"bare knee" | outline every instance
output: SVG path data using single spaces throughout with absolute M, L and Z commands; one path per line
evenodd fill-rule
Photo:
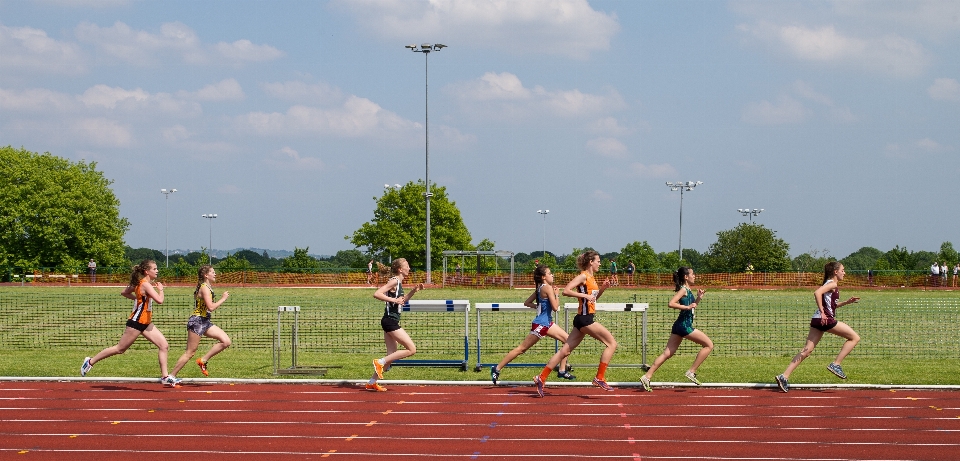
M 416 345 L 415 344 L 411 344 L 409 348 L 406 349 L 409 351 L 410 355 L 414 355 L 417 351 Z
M 221 343 L 225 349 L 231 346 L 232 345 L 232 341 L 229 337 L 225 337 L 221 342 Z

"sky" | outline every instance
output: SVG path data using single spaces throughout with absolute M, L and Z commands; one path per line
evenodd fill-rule
M 309 247 L 310 254 L 331 255 L 354 247 L 344 238 L 372 219 L 376 200 L 388 185 L 424 180 L 429 127 L 429 177 L 455 201 L 475 243 L 490 238 L 500 251 L 568 253 L 583 246 L 614 253 L 633 241 L 646 241 L 659 253 L 690 247 L 704 253 L 720 233 L 751 219 L 736 212 L 742 208 L 765 210 L 753 218 L 789 244 L 791 257 L 810 251 L 842 258 L 862 247 L 935 251 L 947 240 L 960 247 L 960 1 L 778 1 L 392 0 L 270 1 L 0 0 L 0 144 L 94 163 L 108 177 L 129 225 L 127 245 L 157 249 L 260 248 L 283 250 Z M 426 56 L 403 47 L 424 42 L 448 45 Z M 665 186 L 667 181 L 703 181 L 684 194 Z M 179 190 L 166 197 L 160 188 Z

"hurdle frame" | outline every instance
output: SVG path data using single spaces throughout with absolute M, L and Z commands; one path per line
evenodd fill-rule
M 645 371 L 649 369 L 647 362 L 647 311 L 649 308 L 649 303 L 595 303 L 595 311 L 604 312 L 626 312 L 641 311 L 641 364 L 609 364 L 608 367 L 639 368 Z M 570 311 L 576 312 L 579 307 L 579 303 L 564 303 L 565 328 L 569 331 L 570 325 Z M 571 366 L 569 362 L 567 366 Z
M 535 309 L 529 307 L 522 303 L 473 303 L 477 318 L 476 337 L 476 353 L 477 361 L 473 371 L 478 372 L 485 367 L 498 364 L 500 362 L 486 363 L 482 363 L 481 318 L 481 311 L 499 312 L 500 311 L 520 311 L 525 310 L 535 314 Z M 546 365 L 545 363 L 516 363 L 512 362 L 506 365 L 508 367 L 542 367 Z M 559 341 L 554 338 L 554 353 L 559 350 Z
M 299 315 L 301 308 L 300 306 L 277 306 L 277 329 L 274 337 L 273 360 L 273 375 L 317 375 L 322 376 L 326 373 L 328 368 L 339 368 L 342 366 L 304 366 L 298 365 L 297 361 L 299 326 Z M 288 368 L 280 368 L 281 353 L 282 345 L 282 326 L 283 315 L 288 312 L 294 312 L 294 317 L 293 324 L 291 328 L 291 366 Z
M 401 312 L 464 312 L 464 355 L 463 360 L 402 359 L 392 363 L 391 366 L 423 366 L 446 367 L 459 367 L 461 371 L 466 371 L 469 360 L 469 313 L 471 304 L 469 300 L 412 300 L 406 302 L 401 308 Z

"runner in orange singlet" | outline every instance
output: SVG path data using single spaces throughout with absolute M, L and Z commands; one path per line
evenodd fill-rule
M 579 298 L 579 305 L 578 312 L 574 319 L 574 327 L 563 346 L 548 362 L 540 375 L 533 377 L 540 398 L 544 396 L 544 385 L 551 371 L 562 359 L 567 357 L 579 344 L 585 336 L 590 336 L 600 341 L 606 346 L 601 355 L 600 362 L 596 376 L 592 381 L 593 385 L 607 391 L 615 390 L 605 382 L 605 372 L 612 357 L 617 347 L 617 342 L 611 333 L 601 324 L 594 321 L 595 307 L 596 301 L 610 285 L 610 278 L 606 279 L 599 286 L 594 277 L 600 266 L 600 256 L 596 251 L 588 250 L 577 257 L 577 264 L 582 272 L 568 283 L 562 292 L 566 296 Z

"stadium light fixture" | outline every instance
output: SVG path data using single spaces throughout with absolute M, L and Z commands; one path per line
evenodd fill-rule
M 436 44 L 424 43 L 418 46 L 416 45 L 408 45 L 404 47 L 414 52 L 424 53 L 425 61 L 425 138 L 426 142 L 425 149 L 425 161 L 426 165 L 425 178 L 425 191 L 424 195 L 426 202 L 426 230 L 425 234 L 426 246 L 425 254 L 426 266 L 426 276 L 425 283 L 432 284 L 431 263 L 431 224 L 430 199 L 432 196 L 429 179 L 429 140 L 428 83 L 428 57 L 430 52 L 434 51 L 438 51 L 448 46 L 441 44 Z
M 168 242 L 169 226 L 169 207 L 168 203 L 169 195 L 178 191 L 173 187 L 172 189 L 161 189 L 160 192 L 165 195 L 165 228 L 166 226 L 165 235 L 165 259 L 166 257 L 165 267 L 169 267 L 169 246 Z
M 543 217 L 543 241 L 542 254 L 541 258 L 545 258 L 545 221 L 546 215 L 551 211 L 546 209 L 545 209 L 543 210 L 537 210 L 537 213 L 541 214 Z
M 764 209 L 753 209 L 745 208 L 736 210 L 744 216 L 750 216 L 750 220 L 752 223 L 752 217 L 755 216 L 759 215 L 760 213 L 764 211 Z
M 208 219 L 210 224 L 209 237 L 209 242 L 208 263 L 212 264 L 212 220 L 217 218 L 217 214 L 203 214 L 202 217 Z
M 704 183 L 701 181 L 692 181 L 682 182 L 679 181 L 675 182 L 665 182 L 672 192 L 679 190 L 681 195 L 680 204 L 680 222 L 678 246 L 678 257 L 682 262 L 682 214 L 683 192 L 692 190 L 699 185 Z

